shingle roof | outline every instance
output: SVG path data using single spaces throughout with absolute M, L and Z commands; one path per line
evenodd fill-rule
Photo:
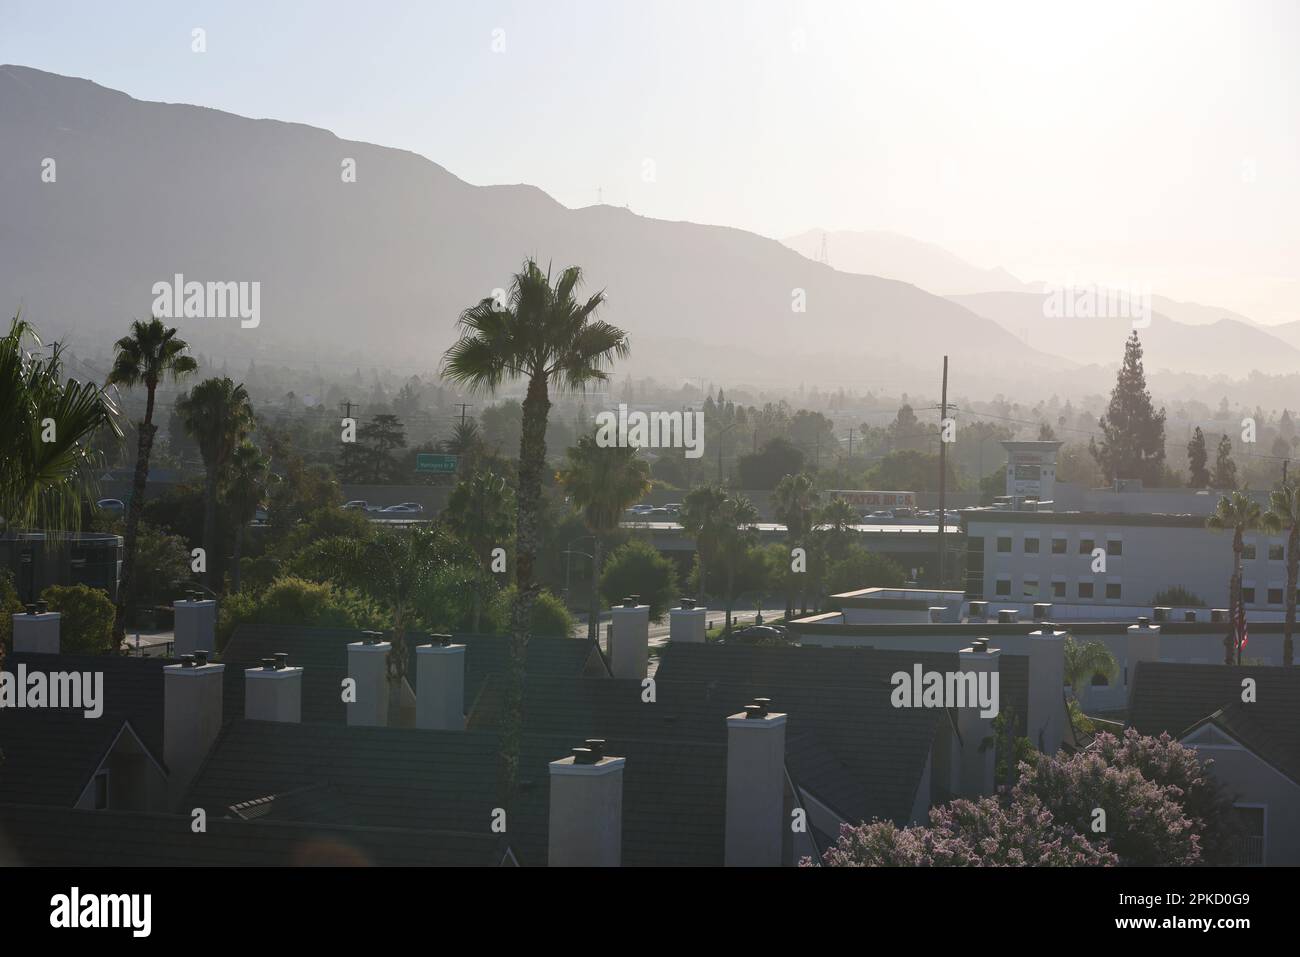
M 47 709 L 4 710 L 0 715 L 0 802 L 48 804 L 67 808 L 75 804 L 126 724 L 125 720 L 112 718 L 87 719 L 79 712 L 72 713 Z
M 322 784 L 338 794 L 354 824 L 413 828 L 432 824 L 444 830 L 490 834 L 494 811 L 499 805 L 499 736 L 494 733 L 267 723 L 238 720 L 225 727 L 188 797 L 186 807 L 204 807 L 212 818 L 222 816 L 233 805 L 256 798 Z M 626 738 L 612 742 L 607 751 L 627 758 L 624 782 L 624 863 L 632 866 L 664 864 L 695 865 L 721 864 L 725 799 L 725 746 L 702 742 L 671 742 Z M 568 734 L 552 736 L 525 735 L 521 757 L 519 801 L 508 815 L 506 838 L 523 864 L 546 864 L 550 761 L 565 756 L 580 739 Z
M 208 819 L 206 833 L 193 833 L 191 816 L 12 805 L 0 805 L 0 866 L 278 866 L 329 865 L 432 866 L 497 865 L 505 852 L 499 838 L 492 835 L 376 827 L 352 827 L 309 824 Z
M 1214 714 L 1217 723 L 1243 743 L 1295 779 L 1300 780 L 1300 669 L 1272 666 L 1192 664 L 1140 661 L 1135 672 L 1129 723 L 1142 734 L 1157 735 L 1165 731 L 1179 738 Z M 1247 677 L 1255 680 L 1255 702 L 1242 703 L 1242 681 Z
M 303 667 L 302 718 L 304 722 L 346 723 L 346 707 L 340 696 L 341 681 L 347 676 L 347 645 L 362 639 L 358 630 L 256 624 L 238 626 L 219 659 L 228 665 L 225 679 L 223 708 L 227 720 L 244 716 L 244 668 L 260 666 L 262 659 L 286 651 L 289 664 Z M 490 635 L 460 635 L 454 641 L 466 644 L 465 707 L 471 707 L 489 675 L 507 670 L 510 637 Z M 585 639 L 535 638 L 529 641 L 525 667 L 530 673 L 581 675 L 593 656 Z M 428 635 L 412 634 L 406 639 L 409 658 L 407 680 L 413 690 L 417 688 L 415 656 L 417 646 L 428 642 Z

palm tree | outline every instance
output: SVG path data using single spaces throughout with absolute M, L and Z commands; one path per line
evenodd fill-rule
M 43 528 L 50 531 L 80 528 L 83 507 L 95 499 L 94 470 L 100 459 L 89 444 L 98 431 L 105 428 L 111 437 L 121 438 L 117 406 L 109 395 L 92 383 L 63 378 L 62 349 L 56 342 L 48 359 L 27 350 L 25 342 L 42 345 L 30 324 L 16 315 L 7 334 L 0 341 L 0 519 L 6 532 L 27 528 Z
M 697 600 L 703 603 L 707 590 L 707 573 L 715 556 L 721 536 L 720 516 L 723 505 L 728 499 L 728 493 L 723 486 L 716 484 L 697 486 L 684 497 L 679 516 L 679 522 L 683 528 L 695 541 L 699 572 L 697 590 Z
M 1225 655 L 1225 664 L 1239 663 L 1240 653 L 1239 643 L 1233 640 L 1237 632 L 1235 623 L 1241 599 L 1241 564 L 1244 545 L 1244 532 L 1248 529 L 1258 528 L 1262 523 L 1262 513 L 1259 505 L 1245 492 L 1238 490 L 1223 496 L 1217 504 L 1215 511 L 1207 520 L 1206 524 L 1210 529 L 1233 530 L 1233 571 L 1230 580 L 1230 602 L 1229 617 L 1234 623 L 1224 639 Z
M 143 384 L 146 390 L 145 416 L 138 426 L 138 445 L 132 488 L 128 503 L 124 541 L 125 551 L 118 594 L 114 633 L 114 642 L 120 645 L 125 635 L 125 623 L 129 612 L 128 601 L 134 578 L 139 523 L 142 512 L 152 448 L 157 429 L 153 422 L 157 387 L 167 376 L 176 382 L 197 370 L 197 362 L 186 353 L 189 344 L 176 337 L 177 329 L 166 327 L 157 317 L 146 322 L 136 321 L 131 324 L 131 333 L 115 343 L 115 359 L 107 383 L 127 388 Z
M 1064 643 L 1064 673 L 1066 683 L 1070 686 L 1073 696 L 1078 699 L 1082 689 L 1086 684 L 1090 684 L 1095 675 L 1104 675 L 1108 681 L 1114 681 L 1118 676 L 1119 670 L 1117 661 L 1105 644 L 1099 641 L 1077 642 L 1072 637 L 1067 636 Z
M 807 539 L 813 524 L 813 518 L 820 503 L 819 494 L 811 477 L 806 472 L 796 475 L 786 475 L 778 483 L 773 495 L 774 516 L 787 527 L 787 543 L 792 549 L 797 546 L 807 546 Z M 793 588 L 787 587 L 785 614 L 787 621 L 793 616 Z M 802 590 L 801 610 L 806 611 L 807 590 L 805 586 Z
M 230 510 L 234 526 L 233 566 L 232 573 L 232 592 L 240 592 L 240 581 L 242 546 L 246 526 L 254 517 L 266 494 L 271 475 L 269 458 L 264 455 L 258 447 L 245 441 L 235 449 L 230 458 L 229 468 L 223 479 L 225 500 Z
M 1288 482 L 1282 484 L 1270 494 L 1269 507 L 1263 518 L 1264 527 L 1274 531 L 1286 531 L 1288 536 L 1286 553 L 1287 569 L 1287 583 L 1283 651 L 1283 665 L 1289 667 L 1294 665 L 1294 650 L 1293 639 L 1296 623 L 1296 599 L 1297 583 L 1300 576 L 1300 485 Z
M 214 587 L 216 566 L 213 559 L 216 535 L 218 479 L 237 448 L 252 431 L 254 423 L 253 413 L 245 387 L 225 377 L 203 380 L 177 402 L 177 410 L 186 429 L 198 444 L 206 472 L 204 492 L 205 507 L 203 540 L 206 557 L 205 581 L 209 588 Z
M 625 331 L 593 317 L 605 299 L 603 291 L 580 303 L 573 297 L 583 275 L 576 265 L 565 269 L 552 285 L 550 270 L 544 271 L 530 258 L 512 279 L 508 303 L 489 297 L 463 311 L 459 319 L 460 337 L 444 354 L 443 373 L 451 381 L 467 385 L 471 390 L 494 393 L 505 381 L 526 379 L 518 466 L 515 567 L 517 591 L 512 613 L 511 661 L 507 692 L 503 753 L 506 799 L 513 798 L 516 783 L 522 716 L 523 666 L 533 610 L 540 588 L 534 574 L 546 454 L 545 439 L 552 389 L 573 391 L 608 379 L 612 359 L 625 357 L 630 349 Z
M 735 575 L 739 563 L 755 540 L 756 532 L 753 526 L 758 519 L 757 510 L 749 499 L 743 496 L 726 498 L 718 514 L 718 525 L 720 533 L 719 550 L 726 573 L 726 585 L 725 594 L 726 616 L 725 633 L 729 635 L 732 629 L 732 615 L 735 597 L 734 588 Z
M 600 569 L 602 561 L 601 538 L 617 529 L 625 509 L 638 502 L 650 489 L 649 467 L 633 447 L 600 447 L 593 436 L 581 436 L 575 446 L 566 449 L 566 465 L 557 473 L 557 479 L 573 499 L 575 507 L 580 510 L 593 538 L 591 600 L 588 627 L 589 640 L 596 640 L 598 634 L 600 601 L 599 594 Z
M 497 547 L 505 547 L 515 522 L 513 493 L 505 479 L 487 470 L 482 470 L 455 486 L 443 514 L 448 526 L 475 554 L 479 574 L 475 581 L 472 616 L 472 631 L 479 632 L 483 603 L 483 591 L 487 584 L 492 550 Z

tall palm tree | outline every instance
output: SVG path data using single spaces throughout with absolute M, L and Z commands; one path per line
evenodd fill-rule
M 628 334 L 594 316 L 605 299 L 603 291 L 580 303 L 573 295 L 583 276 L 576 265 L 565 269 L 552 284 L 550 270 L 543 271 L 532 258 L 513 276 L 507 302 L 489 297 L 463 311 L 459 319 L 460 336 L 444 355 L 443 373 L 451 381 L 467 385 L 471 390 L 493 393 L 506 381 L 526 380 L 518 468 L 515 561 L 517 593 L 512 612 L 512 635 L 503 750 L 506 799 L 513 799 L 516 782 L 522 717 L 523 667 L 532 614 L 540 588 L 534 574 L 543 478 L 546 462 L 545 436 L 550 407 L 550 389 L 575 390 L 608 379 L 611 361 L 629 354 Z
M 1094 676 L 1100 674 L 1113 682 L 1118 676 L 1119 670 L 1117 661 L 1105 644 L 1099 641 L 1077 642 L 1071 637 L 1067 636 L 1064 643 L 1064 668 L 1065 682 L 1070 686 L 1073 696 L 1078 700 L 1082 688 L 1091 683 Z
M 589 641 L 598 637 L 600 603 L 599 592 L 600 569 L 602 562 L 602 537 L 617 529 L 625 509 L 639 501 L 651 488 L 648 463 L 641 459 L 633 447 L 600 447 L 593 436 L 581 436 L 576 445 L 566 449 L 566 463 L 557 474 L 557 479 L 573 499 L 575 507 L 580 510 L 593 539 L 591 597 L 588 630 Z
M 146 390 L 145 416 L 138 425 L 138 442 L 132 489 L 128 502 L 125 532 L 125 551 L 118 594 L 114 633 L 114 642 L 120 645 L 124 638 L 126 619 L 130 610 L 127 597 L 131 594 L 135 570 L 138 529 L 145 496 L 151 452 L 157 429 L 153 422 L 156 394 L 159 383 L 169 377 L 175 382 L 197 370 L 197 362 L 187 353 L 188 343 L 176 337 L 177 329 L 166 327 L 157 317 L 146 321 L 134 321 L 131 326 L 131 333 L 115 342 L 115 359 L 108 378 L 108 384 L 129 388 L 143 384 Z
M 1286 561 L 1287 565 L 1287 583 L 1283 651 L 1283 665 L 1289 667 L 1294 665 L 1294 650 L 1293 639 L 1296 623 L 1296 599 L 1297 583 L 1300 576 L 1300 485 L 1288 482 L 1282 484 L 1270 494 L 1269 507 L 1263 518 L 1264 526 L 1272 531 L 1287 531 Z
M 91 447 L 91 440 L 99 430 L 106 429 L 110 436 L 120 439 L 119 410 L 110 395 L 92 383 L 64 378 L 61 346 L 53 344 L 49 358 L 28 351 L 27 342 L 39 348 L 41 343 L 30 323 L 15 315 L 8 332 L 0 341 L 0 519 L 6 532 L 27 528 L 43 528 L 50 531 L 79 529 L 84 505 L 95 498 L 94 471 L 101 458 Z
M 807 547 L 807 538 L 813 526 L 813 519 L 820 502 L 820 497 L 812 478 L 806 472 L 795 475 L 786 475 L 777 484 L 773 497 L 773 508 L 776 519 L 785 525 L 787 530 L 787 543 L 791 549 L 798 546 Z M 785 615 L 787 622 L 793 615 L 793 587 L 787 587 Z M 803 586 L 800 590 L 802 595 L 801 609 L 806 611 L 807 588 Z
M 1240 663 L 1240 646 L 1234 639 L 1236 632 L 1235 622 L 1242 596 L 1241 587 L 1242 569 L 1241 564 L 1244 545 L 1244 534 L 1246 530 L 1260 527 L 1263 521 L 1260 506 L 1245 492 L 1236 490 L 1220 499 L 1213 514 L 1207 519 L 1206 526 L 1212 529 L 1233 530 L 1233 571 L 1230 580 L 1230 602 L 1229 617 L 1234 623 L 1224 639 L 1225 655 L 1225 664 Z
M 718 524 L 720 533 L 719 550 L 726 574 L 725 602 L 726 608 L 725 634 L 730 634 L 732 627 L 732 616 L 735 598 L 734 585 L 736 572 L 741 560 L 757 538 L 754 524 L 758 519 L 757 510 L 748 498 L 738 495 L 726 499 L 719 511 Z
M 697 600 L 703 602 L 707 592 L 707 574 L 713 562 L 721 537 L 721 514 L 724 503 L 729 499 L 725 488 L 718 484 L 697 486 L 685 495 L 679 515 L 679 522 L 687 533 L 695 540 L 697 558 L 700 568 L 697 587 Z
M 216 537 L 218 484 L 221 473 L 229 463 L 236 448 L 252 433 L 254 418 L 248 395 L 243 385 L 224 377 L 207 379 L 196 385 L 177 402 L 177 410 L 185 427 L 198 444 L 205 467 L 203 542 L 207 561 L 204 580 L 210 589 L 215 586 L 216 564 L 213 559 Z
M 492 550 L 497 547 L 505 547 L 515 522 L 513 493 L 505 479 L 487 470 L 480 470 L 458 484 L 452 492 L 443 515 L 448 526 L 473 552 L 476 558 L 478 574 L 475 579 L 472 615 L 472 631 L 477 633 L 480 628 L 484 591 L 490 578 L 489 571 Z
M 242 544 L 245 533 L 245 527 L 255 516 L 266 495 L 271 476 L 270 469 L 270 460 L 257 446 L 245 441 L 233 451 L 228 468 L 223 478 L 223 496 L 230 511 L 234 526 L 232 582 L 232 592 L 240 592 Z

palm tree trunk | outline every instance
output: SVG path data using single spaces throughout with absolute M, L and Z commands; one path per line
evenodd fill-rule
M 593 551 L 591 591 L 588 630 L 589 641 L 598 639 L 599 632 L 600 606 L 599 583 L 602 554 L 599 534 L 593 534 Z
M 726 607 L 725 634 L 729 636 L 732 630 L 733 593 L 734 581 L 734 566 L 729 563 L 727 569 L 725 603 Z
M 1294 650 L 1293 637 L 1295 629 L 1297 604 L 1296 595 L 1297 585 L 1300 578 L 1300 524 L 1292 524 L 1289 534 L 1287 549 L 1287 591 L 1283 649 L 1283 667 L 1290 667 L 1294 665 Z
M 121 577 L 118 588 L 113 635 L 114 644 L 120 648 L 125 638 L 125 626 L 127 617 L 132 610 L 129 594 L 133 585 L 138 538 L 138 529 L 143 507 L 151 449 L 156 428 L 151 422 L 152 394 L 145 419 L 139 426 L 137 453 L 124 537 L 124 557 Z
M 242 539 L 244 535 L 244 528 L 243 523 L 237 521 L 234 531 L 232 580 L 232 591 L 237 594 L 240 590 L 240 577 L 242 546 Z
M 546 453 L 545 434 L 549 410 L 548 383 L 545 374 L 535 373 L 530 379 L 522 407 L 522 424 L 519 459 L 516 528 L 516 598 L 512 613 L 512 630 L 502 738 L 503 799 L 507 809 L 513 806 L 517 788 L 522 729 L 524 665 L 533 609 L 540 589 L 534 578 L 535 557 L 538 544 L 537 530 Z
M 203 545 L 205 553 L 205 569 L 204 582 L 211 590 L 216 591 L 216 577 L 217 567 L 215 559 L 217 514 L 217 471 L 215 465 L 208 467 L 205 483 Z

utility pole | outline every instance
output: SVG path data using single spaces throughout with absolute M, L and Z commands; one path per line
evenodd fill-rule
M 460 420 L 461 426 L 464 426 L 466 418 L 466 409 L 471 406 L 468 404 L 462 403 L 456 405 L 461 409 Z
M 944 537 L 946 522 L 946 448 L 948 443 L 943 438 L 946 425 L 947 413 L 948 356 L 943 356 L 943 375 L 942 379 L 939 460 L 939 514 L 938 537 L 938 587 L 942 590 L 945 579 L 945 556 Z
M 339 404 L 344 408 L 346 418 L 352 418 L 352 409 L 355 403 L 348 399 Z
M 848 456 L 851 460 L 852 455 L 854 431 L 854 427 L 851 426 L 849 430 Z

